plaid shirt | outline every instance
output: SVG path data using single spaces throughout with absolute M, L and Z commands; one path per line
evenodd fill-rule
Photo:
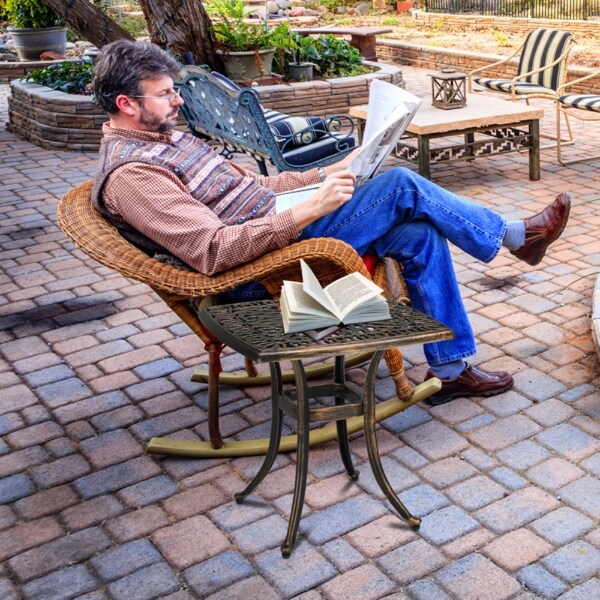
M 201 202 L 193 197 L 189 189 L 175 173 L 162 166 L 133 161 L 115 168 L 107 177 L 102 193 L 103 202 L 109 213 L 124 220 L 131 226 L 159 244 L 199 272 L 210 275 L 224 271 L 292 243 L 300 234 L 289 210 L 275 215 L 275 195 L 269 193 L 267 201 L 258 207 L 245 205 L 235 216 L 235 223 L 207 207 L 220 206 L 219 186 L 211 186 L 203 191 Z M 285 172 L 273 177 L 261 176 L 223 159 L 205 144 L 211 160 L 225 163 L 238 187 L 259 186 L 258 190 L 280 192 L 319 182 L 319 177 L 316 168 L 303 173 Z M 165 134 L 112 128 L 106 123 L 103 127 L 104 144 L 110 144 L 111 140 L 128 140 L 173 145 L 174 140 L 188 140 L 180 136 L 191 136 L 176 131 Z M 194 138 L 194 143 L 203 143 Z

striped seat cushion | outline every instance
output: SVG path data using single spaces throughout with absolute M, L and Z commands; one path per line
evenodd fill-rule
M 555 61 L 571 46 L 573 39 L 571 33 L 550 29 L 539 29 L 529 33 L 525 41 L 518 66 L 518 73 L 523 74 L 551 64 Z M 567 61 L 561 60 L 558 64 L 527 77 L 524 81 L 552 90 L 556 90 L 563 80 Z
M 511 93 L 511 80 L 505 79 L 500 79 L 477 77 L 472 80 L 477 84 L 492 90 L 502 92 Z M 524 95 L 533 94 L 544 94 L 552 96 L 555 95 L 553 90 L 533 83 L 521 82 L 516 82 L 515 87 L 516 93 Z
M 334 134 L 331 136 L 320 139 L 310 144 L 296 147 L 288 151 L 282 152 L 282 155 L 289 164 L 296 166 L 304 166 L 322 160 L 340 152 L 349 149 L 354 148 L 355 144 L 354 138 L 338 134 Z
M 600 112 L 600 95 L 569 94 L 559 97 L 559 103 L 566 107 L 572 107 L 596 112 Z

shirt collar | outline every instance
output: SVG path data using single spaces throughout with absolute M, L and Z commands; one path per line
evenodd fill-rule
M 146 141 L 171 145 L 172 141 L 172 131 L 165 133 L 159 133 L 147 131 L 112 127 L 108 122 L 103 124 L 102 132 L 105 137 L 125 137 L 129 139 L 136 139 L 142 141 Z

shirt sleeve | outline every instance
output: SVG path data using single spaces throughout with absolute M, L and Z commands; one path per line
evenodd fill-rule
M 301 187 L 321 182 L 317 167 L 304 172 L 285 171 L 275 176 L 264 176 L 243 168 L 240 165 L 230 162 L 229 166 L 236 170 L 240 175 L 252 178 L 262 185 L 277 193 L 288 191 Z
M 213 275 L 252 260 L 268 252 L 284 247 L 294 241 L 300 233 L 294 221 L 290 210 L 251 220 L 239 225 L 226 225 L 206 206 L 191 196 L 180 180 L 166 169 L 143 163 L 128 163 L 112 171 L 105 184 L 103 198 L 107 209 L 122 218 L 133 227 L 203 274 Z

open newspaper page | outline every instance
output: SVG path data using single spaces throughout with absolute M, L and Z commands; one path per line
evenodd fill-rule
M 377 173 L 388 155 L 390 154 L 421 104 L 421 99 L 398 87 L 382 80 L 375 80 L 371 83 L 367 117 L 360 151 L 351 163 L 349 168 L 357 177 L 357 187 Z
M 393 149 L 421 104 L 421 99 L 400 88 L 389 83 L 376 79 L 371 83 L 367 118 L 361 147 L 359 152 L 350 165 L 349 170 L 356 175 L 356 187 L 360 186 L 370 178 L 375 175 Z M 319 184 L 314 184 L 294 190 L 276 194 L 276 210 L 278 214 L 309 199 L 318 190 Z

